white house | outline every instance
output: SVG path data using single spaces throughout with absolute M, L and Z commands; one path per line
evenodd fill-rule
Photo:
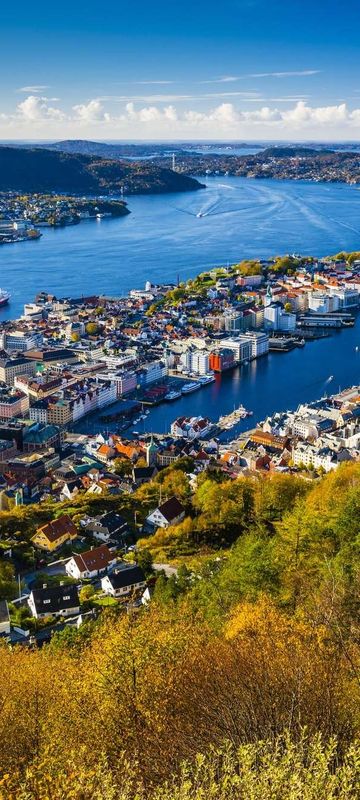
M 72 584 L 70 585 L 64 585 L 47 587 L 45 584 L 42 589 L 33 589 L 28 599 L 28 603 L 32 614 L 37 619 L 49 616 L 71 616 L 80 613 L 80 602 L 76 585 Z
M 145 576 L 142 569 L 136 565 L 131 566 L 125 565 L 100 579 L 101 581 L 101 586 L 104 593 L 113 597 L 117 598 L 128 594 L 132 591 L 144 588 L 146 584 Z
M 80 554 L 74 554 L 67 563 L 65 568 L 68 575 L 77 580 L 89 579 L 97 576 L 105 572 L 116 563 L 116 559 L 110 551 L 107 545 L 103 544 L 90 550 Z
M 167 528 L 169 526 L 177 524 L 183 520 L 185 516 L 185 510 L 179 501 L 176 497 L 172 497 L 157 508 L 145 519 L 147 523 L 155 527 Z

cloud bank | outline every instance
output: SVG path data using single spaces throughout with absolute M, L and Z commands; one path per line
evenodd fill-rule
M 327 106 L 311 106 L 306 99 L 300 99 L 290 104 L 291 98 L 278 98 L 279 106 L 262 105 L 258 108 L 240 108 L 233 102 L 221 102 L 206 110 L 178 107 L 174 104 L 160 101 L 160 96 L 156 96 L 158 101 L 144 103 L 118 98 L 115 111 L 108 110 L 102 98 L 96 98 L 74 105 L 68 111 L 52 104 L 59 99 L 30 93 L 16 108 L 13 113 L 0 113 L 0 138 L 49 138 L 77 137 L 159 139 L 191 138 L 208 139 L 295 138 L 356 138 L 360 131 L 360 108 L 350 109 L 345 102 Z M 262 97 L 242 97 L 241 103 L 261 102 Z

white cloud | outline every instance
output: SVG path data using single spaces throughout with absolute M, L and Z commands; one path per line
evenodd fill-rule
M 308 69 L 306 70 L 289 71 L 279 72 L 275 72 L 253 73 L 248 75 L 245 77 L 258 78 L 263 78 L 272 77 L 279 78 L 296 77 L 298 76 L 303 77 L 315 75 L 320 73 L 320 70 Z
M 49 88 L 51 88 L 47 85 L 33 85 L 31 86 L 26 86 L 22 87 L 17 90 L 18 92 L 29 93 L 29 92 L 33 94 L 39 93 L 44 91 Z
M 344 102 L 325 106 L 313 106 L 304 98 L 289 97 L 266 100 L 260 97 L 235 92 L 204 95 L 205 109 L 201 108 L 200 100 L 191 96 L 184 107 L 168 100 L 172 95 L 160 95 L 161 100 L 153 100 L 153 96 L 147 97 L 145 102 L 126 98 L 122 105 L 109 107 L 99 97 L 75 105 L 69 110 L 54 107 L 52 98 L 31 94 L 18 104 L 13 113 L 0 113 L 0 138 L 2 130 L 6 137 L 21 138 L 76 138 L 80 133 L 82 138 L 114 138 L 173 139 L 177 138 L 270 139 L 306 139 L 353 138 L 360 131 L 360 107 L 352 109 Z M 253 103 L 260 103 L 260 108 L 254 107 Z M 223 98 L 223 102 L 215 102 Z
M 34 95 L 29 95 L 25 100 L 18 104 L 17 109 L 19 115 L 25 120 L 31 122 L 37 122 L 45 120 L 55 120 L 60 121 L 65 119 L 65 114 L 61 111 L 48 105 L 48 99 L 45 97 L 41 97 Z
M 85 104 L 81 104 L 73 106 L 73 110 L 75 113 L 77 119 L 84 123 L 100 122 L 98 121 L 109 122 L 110 120 L 110 115 L 105 112 L 101 103 L 99 99 L 94 99 Z
M 206 80 L 199 82 L 204 84 L 215 83 L 228 83 L 235 82 L 249 78 L 255 78 L 259 79 L 264 78 L 269 78 L 306 77 L 321 73 L 320 70 L 314 69 L 306 69 L 304 70 L 282 71 L 255 73 L 251 73 L 235 76 L 231 75 L 227 75 L 209 80 Z

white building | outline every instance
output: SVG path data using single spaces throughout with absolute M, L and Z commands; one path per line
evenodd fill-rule
M 226 344 L 226 347 L 233 350 L 235 359 L 237 361 L 240 363 L 251 360 L 252 356 L 253 346 L 252 341 L 247 337 L 237 337 L 235 338 L 231 338 L 224 340 L 224 344 Z
M 145 386 L 158 381 L 167 376 L 167 367 L 165 363 L 161 361 L 154 361 L 144 365 L 139 369 L 137 374 L 138 378 L 138 383 Z
M 147 523 L 155 528 L 159 527 L 163 528 L 167 528 L 172 525 L 176 525 L 184 519 L 185 515 L 185 510 L 177 498 L 174 496 L 163 503 L 147 516 L 146 521 Z
M 239 339 L 243 342 L 251 342 L 251 358 L 254 359 L 259 357 L 268 353 L 269 349 L 269 337 L 267 333 L 260 332 L 256 331 L 248 331 L 240 336 Z
M 275 302 L 265 306 L 264 313 L 264 328 L 276 331 L 291 332 L 295 330 L 296 326 L 296 315 L 285 311 L 281 303 Z
M 89 551 L 73 555 L 66 564 L 65 569 L 68 575 L 77 580 L 91 579 L 105 572 L 116 563 L 116 557 L 113 556 L 105 543 L 101 545 L 93 548 Z
M 327 314 L 337 310 L 339 306 L 338 298 L 330 297 L 330 294 L 324 292 L 317 291 L 313 292 L 309 292 L 308 299 L 308 307 L 309 311 L 314 313 L 321 314 Z
M 127 565 L 115 570 L 111 574 L 107 575 L 101 579 L 101 586 L 104 593 L 113 597 L 118 598 L 129 594 L 134 591 L 144 588 L 146 585 L 145 575 L 140 567 L 136 565 Z
M 204 418 L 200 416 L 196 416 L 194 417 L 178 417 L 171 425 L 171 434 L 174 436 L 186 438 L 193 440 L 203 437 L 212 431 L 212 423 L 208 418 Z

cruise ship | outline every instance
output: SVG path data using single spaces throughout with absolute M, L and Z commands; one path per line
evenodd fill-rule
M 0 307 L 4 306 L 5 305 L 9 302 L 11 295 L 6 290 L 0 289 Z

